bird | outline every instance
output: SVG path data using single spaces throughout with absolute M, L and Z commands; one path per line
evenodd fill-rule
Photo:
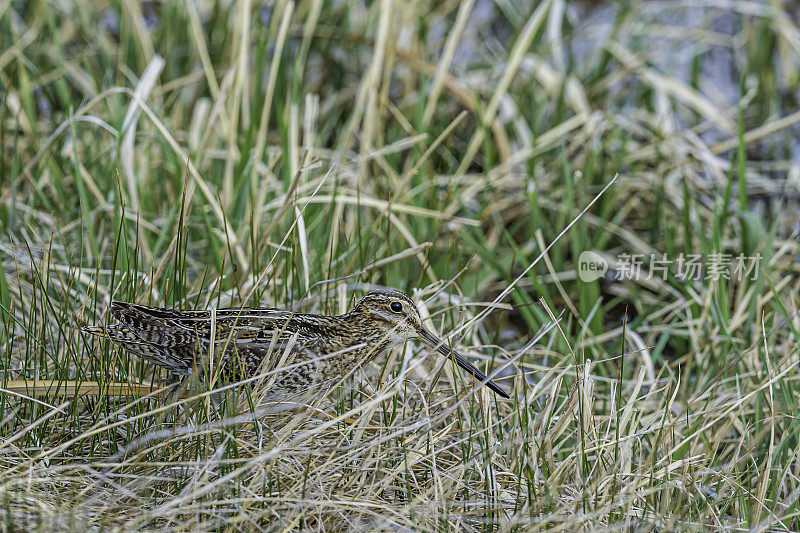
M 417 339 L 447 358 L 451 358 L 477 381 L 504 398 L 510 398 L 507 392 L 423 325 L 419 311 L 412 299 L 400 291 L 388 287 L 368 291 L 347 313 L 333 316 L 301 313 L 273 308 L 236 307 L 207 310 L 182 310 L 147 306 L 119 301 L 111 301 L 110 312 L 116 323 L 106 326 L 87 326 L 82 329 L 87 333 L 110 339 L 128 351 L 177 375 L 186 376 L 199 367 L 204 374 L 230 381 L 252 378 L 262 373 L 268 376 L 266 401 L 282 401 L 315 389 L 326 390 L 326 386 L 376 357 L 390 347 Z

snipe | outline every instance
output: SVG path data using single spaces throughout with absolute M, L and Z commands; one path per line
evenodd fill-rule
M 270 371 L 268 400 L 281 401 L 330 383 L 378 356 L 386 349 L 410 339 L 418 339 L 448 358 L 452 357 L 461 368 L 504 398 L 509 398 L 508 394 L 468 361 L 423 326 L 416 304 L 402 292 L 390 288 L 369 291 L 348 313 L 336 316 L 305 314 L 270 308 L 230 308 L 207 311 L 187 311 L 150 307 L 118 301 L 112 302 L 110 310 L 117 323 L 107 327 L 85 327 L 84 332 L 109 337 L 129 351 L 176 374 L 188 375 L 196 365 L 212 375 L 220 376 L 227 380 L 247 378 Z

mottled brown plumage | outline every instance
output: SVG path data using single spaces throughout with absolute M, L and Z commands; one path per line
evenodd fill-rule
M 369 291 L 347 314 L 335 316 L 304 314 L 269 308 L 233 308 L 199 311 L 186 311 L 151 307 L 115 301 L 111 305 L 110 312 L 118 322 L 107 327 L 88 327 L 83 329 L 92 334 L 109 337 L 129 351 L 176 374 L 187 375 L 197 365 L 210 374 L 226 380 L 248 378 L 263 372 L 276 370 L 270 384 L 269 398 L 282 400 L 341 377 L 354 368 L 372 360 L 387 348 L 417 337 L 447 357 L 452 357 L 465 370 L 503 397 L 509 397 L 502 389 L 423 326 L 416 306 L 408 296 L 391 288 Z

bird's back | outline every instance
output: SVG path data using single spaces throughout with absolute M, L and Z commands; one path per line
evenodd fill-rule
M 319 340 L 303 326 L 303 316 L 286 311 L 267 308 L 230 308 L 214 310 L 179 310 L 146 306 L 124 302 L 113 301 L 110 308 L 111 314 L 119 322 L 106 328 L 85 328 L 89 333 L 108 336 L 129 351 L 177 374 L 188 374 L 194 365 L 206 357 L 229 378 L 239 378 L 252 375 L 268 355 L 281 355 L 285 352 L 297 353 L 319 344 Z M 213 355 L 210 349 L 212 340 L 215 347 Z M 210 360 L 216 355 L 217 361 Z
M 319 372 L 326 374 L 336 366 L 342 371 L 347 371 L 367 353 L 372 358 L 383 350 L 387 344 L 378 339 L 373 342 L 364 342 L 364 331 L 354 337 L 352 321 L 346 315 L 332 316 L 305 314 L 270 308 L 228 308 L 213 310 L 180 310 L 113 301 L 109 311 L 118 322 L 105 328 L 99 327 L 84 328 L 90 333 L 109 337 L 127 350 L 177 374 L 187 375 L 197 363 L 204 368 L 210 364 L 212 375 L 220 369 L 226 379 L 240 379 L 255 375 L 258 371 L 272 370 L 280 363 L 297 366 L 307 360 L 315 363 L 298 366 L 296 372 L 305 376 Z M 324 356 L 332 353 L 339 354 L 334 358 Z M 215 348 L 213 355 L 210 349 L 213 340 Z

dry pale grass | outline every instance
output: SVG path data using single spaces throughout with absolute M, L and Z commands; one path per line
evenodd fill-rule
M 0 511 L 6 529 L 40 530 L 451 530 L 703 530 L 707 529 L 798 530 L 798 523 L 798 245 L 797 84 L 800 44 L 795 14 L 778 2 L 699 3 L 632 2 L 627 11 L 551 0 L 528 5 L 471 1 L 438 5 L 384 0 L 373 4 L 309 2 L 41 3 L 0 2 L 0 263 Z M 80 332 L 80 325 L 102 321 L 110 298 L 183 306 L 276 305 L 314 312 L 342 312 L 358 293 L 376 284 L 416 291 L 424 317 L 480 364 L 503 371 L 511 402 L 471 386 L 450 364 L 410 345 L 392 352 L 308 400 L 308 411 L 259 413 L 248 384 L 146 395 L 160 371 Z M 622 255 L 761 254 L 753 279 L 614 279 Z M 589 283 L 576 278 L 578 254 L 593 249 L 611 262 L 608 276 Z

